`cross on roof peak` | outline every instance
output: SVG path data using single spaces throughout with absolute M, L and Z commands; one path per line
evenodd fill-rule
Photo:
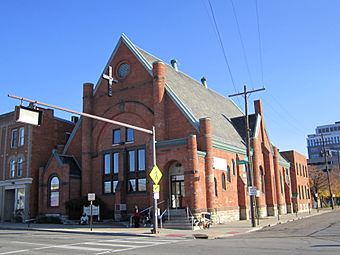
M 102 77 L 107 80 L 108 80 L 108 96 L 112 97 L 112 87 L 113 83 L 118 83 L 118 81 L 114 79 L 112 72 L 112 68 L 110 65 L 108 68 L 108 73 L 109 73 L 108 75 L 104 73 L 103 73 Z

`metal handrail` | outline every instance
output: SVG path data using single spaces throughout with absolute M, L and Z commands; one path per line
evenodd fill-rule
M 194 217 L 189 207 L 186 207 L 187 215 L 188 220 L 190 220 L 191 217 L 191 219 L 192 231 L 194 228 Z M 192 216 L 189 216 L 190 215 Z
M 169 215 L 168 207 L 167 210 L 166 208 L 162 214 L 161 214 L 159 218 L 160 218 L 160 227 L 163 228 L 163 223 L 162 225 L 163 220 L 163 216 L 167 211 Z
M 149 207 L 144 209 L 139 213 L 141 214 L 147 211 L 149 211 L 154 207 L 152 206 Z M 134 215 L 131 215 L 129 219 L 129 227 L 132 227 L 132 219 Z M 167 200 L 164 200 L 158 203 L 157 202 L 157 206 L 165 202 Z

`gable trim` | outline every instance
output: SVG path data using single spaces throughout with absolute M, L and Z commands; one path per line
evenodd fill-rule
M 229 152 L 237 153 L 239 154 L 246 155 L 247 153 L 245 148 L 241 148 L 228 144 L 223 143 L 215 140 L 213 140 L 212 143 L 213 148 L 219 149 L 222 150 Z

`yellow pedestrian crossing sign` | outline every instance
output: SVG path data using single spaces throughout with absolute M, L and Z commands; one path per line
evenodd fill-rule
M 162 176 L 162 172 L 160 170 L 157 165 L 154 165 L 154 166 L 149 175 L 153 181 L 155 185 L 156 183 L 156 186 L 159 182 Z
M 156 184 L 158 185 L 153 185 L 153 192 L 155 193 L 159 193 L 160 191 L 160 185 Z

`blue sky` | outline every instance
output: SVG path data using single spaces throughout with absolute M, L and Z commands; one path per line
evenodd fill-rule
M 272 142 L 282 150 L 294 149 L 306 155 L 306 134 L 314 133 L 315 126 L 339 121 L 340 49 L 340 0 L 257 0 L 258 5 L 263 68 L 263 79 L 262 81 L 255 0 L 211 0 L 215 15 L 234 81 L 233 86 L 214 26 L 208 0 L 136 1 L 129 0 L 119 1 L 107 0 L 93 1 L 67 0 L 49 1 L 1 0 L 0 5 L 0 113 L 12 111 L 18 102 L 8 98 L 6 94 L 13 94 L 81 111 L 82 93 L 82 84 L 87 81 L 96 83 L 121 34 L 125 33 L 135 44 L 167 62 L 174 58 L 178 60 L 180 69 L 199 81 L 203 75 L 207 78 L 209 87 L 225 96 L 242 90 L 244 83 L 250 88 L 266 87 L 266 91 L 251 95 L 250 100 L 263 99 L 266 125 Z M 233 2 L 250 72 L 248 72 L 236 21 L 232 6 Z M 233 99 L 243 108 L 243 99 Z M 59 116 L 69 118 L 64 113 L 56 112 Z

